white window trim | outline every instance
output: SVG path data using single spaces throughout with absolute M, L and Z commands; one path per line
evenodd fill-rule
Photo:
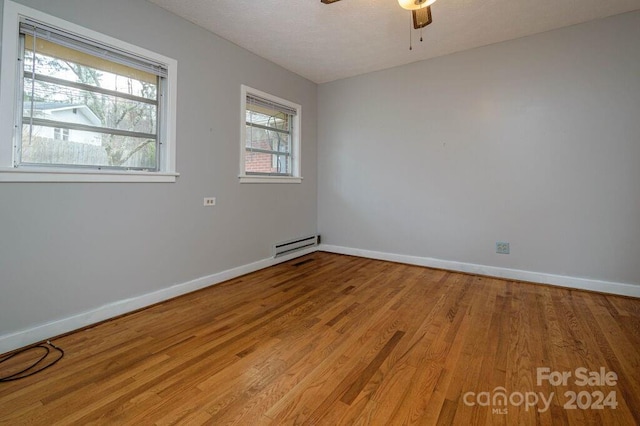
M 2 77 L 0 83 L 0 117 L 12 118 L 0 121 L 0 182 L 175 182 L 179 175 L 176 171 L 176 133 L 177 61 L 173 59 L 66 21 L 12 1 L 6 0 L 4 6 L 2 37 Z M 166 65 L 168 70 L 164 95 L 165 108 L 161 131 L 162 139 L 161 163 L 159 172 L 150 172 L 115 170 L 105 170 L 53 167 L 14 167 L 14 140 L 16 136 L 18 95 L 21 89 L 18 85 L 16 57 L 19 58 L 19 25 L 20 17 L 28 17 L 132 53 Z
M 301 173 L 301 145 L 300 141 L 301 137 L 300 129 L 301 117 L 301 106 L 292 102 L 250 87 L 245 85 L 241 85 L 241 111 L 240 115 L 241 119 L 240 128 L 240 170 L 239 179 L 240 183 L 301 183 L 303 179 Z M 249 175 L 245 174 L 246 132 L 246 101 L 247 93 L 256 95 L 290 107 L 297 111 L 294 120 L 291 140 L 292 144 L 291 160 L 292 176 L 271 176 Z

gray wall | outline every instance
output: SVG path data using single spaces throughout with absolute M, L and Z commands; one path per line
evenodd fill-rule
M 640 284 L 640 21 L 640 12 L 635 12 L 318 86 L 319 231 L 329 245 L 626 283 Z M 495 241 L 511 242 L 511 255 L 495 254 Z
M 89 28 L 174 58 L 178 60 L 177 168 L 181 175 L 176 184 L 138 184 L 48 183 L 36 184 L 0 183 L 0 336 L 95 308 L 116 301 L 140 295 L 270 257 L 275 242 L 316 233 L 316 85 L 220 38 L 143 0 L 21 0 L 24 4 Z M 302 165 L 303 183 L 298 185 L 238 184 L 239 169 L 240 87 L 241 83 L 302 104 Z M 204 196 L 217 196 L 217 206 L 209 209 L 202 206 Z

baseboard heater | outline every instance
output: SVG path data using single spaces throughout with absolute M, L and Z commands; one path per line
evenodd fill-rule
M 310 247 L 315 246 L 319 244 L 319 235 L 310 236 L 301 238 L 284 242 L 278 243 L 274 246 L 274 257 L 279 257 L 297 251 Z

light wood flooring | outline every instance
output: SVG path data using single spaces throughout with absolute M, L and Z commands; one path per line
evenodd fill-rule
M 469 275 L 326 253 L 314 253 L 54 340 L 67 354 L 57 365 L 25 380 L 0 384 L 0 424 L 116 424 L 123 425 L 208 424 L 272 425 L 294 424 L 441 424 L 445 425 L 496 424 L 640 425 L 640 300 Z M 578 386 L 579 368 L 618 375 L 615 385 Z M 546 380 L 537 384 L 537 368 L 546 368 L 551 372 L 571 372 L 566 385 L 553 386 Z M 551 401 L 547 410 L 542 401 L 528 408 L 521 398 L 534 402 L 533 393 Z M 577 393 L 576 409 L 568 408 L 567 392 Z M 501 405 L 500 390 L 509 398 Z

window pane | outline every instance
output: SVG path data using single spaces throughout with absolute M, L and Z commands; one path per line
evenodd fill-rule
M 151 104 L 99 93 L 24 78 L 24 117 L 30 117 L 33 109 L 33 117 L 63 122 L 152 134 L 156 134 L 157 107 Z M 35 100 L 32 105 L 31 99 Z
M 271 154 L 252 152 L 248 151 L 245 156 L 245 169 L 247 173 L 265 173 L 267 174 L 276 173 L 276 168 L 273 167 L 273 162 Z
M 36 39 L 36 52 L 34 64 L 33 45 L 33 36 L 25 36 L 25 51 L 24 70 L 28 72 L 34 71 L 38 74 L 54 77 L 76 83 L 88 84 L 93 86 L 155 100 L 157 96 L 158 77 L 152 74 L 119 64 L 102 58 L 98 58 L 42 39 Z
M 245 157 L 245 171 L 248 173 L 273 174 L 290 174 L 290 157 L 285 155 L 277 155 L 258 152 L 254 152 L 247 150 Z
M 249 148 L 289 153 L 290 151 L 290 138 L 288 134 L 275 131 L 268 130 L 247 125 L 246 128 L 246 147 Z
M 291 157 L 289 156 L 279 155 L 277 156 L 273 156 L 276 158 L 277 164 L 277 172 L 283 174 L 291 174 L 290 163 L 290 161 Z
M 262 107 L 254 105 L 247 104 L 246 119 L 247 123 L 253 123 L 284 131 L 289 131 L 289 125 L 290 117 L 288 114 Z
M 21 157 L 22 163 L 36 164 L 59 165 L 119 167 L 156 170 L 156 145 L 155 140 L 151 139 L 128 137 L 67 129 L 62 129 L 45 126 L 29 126 L 26 122 L 23 126 Z M 61 134 L 62 139 L 55 138 Z M 32 128 L 32 135 L 28 133 Z

